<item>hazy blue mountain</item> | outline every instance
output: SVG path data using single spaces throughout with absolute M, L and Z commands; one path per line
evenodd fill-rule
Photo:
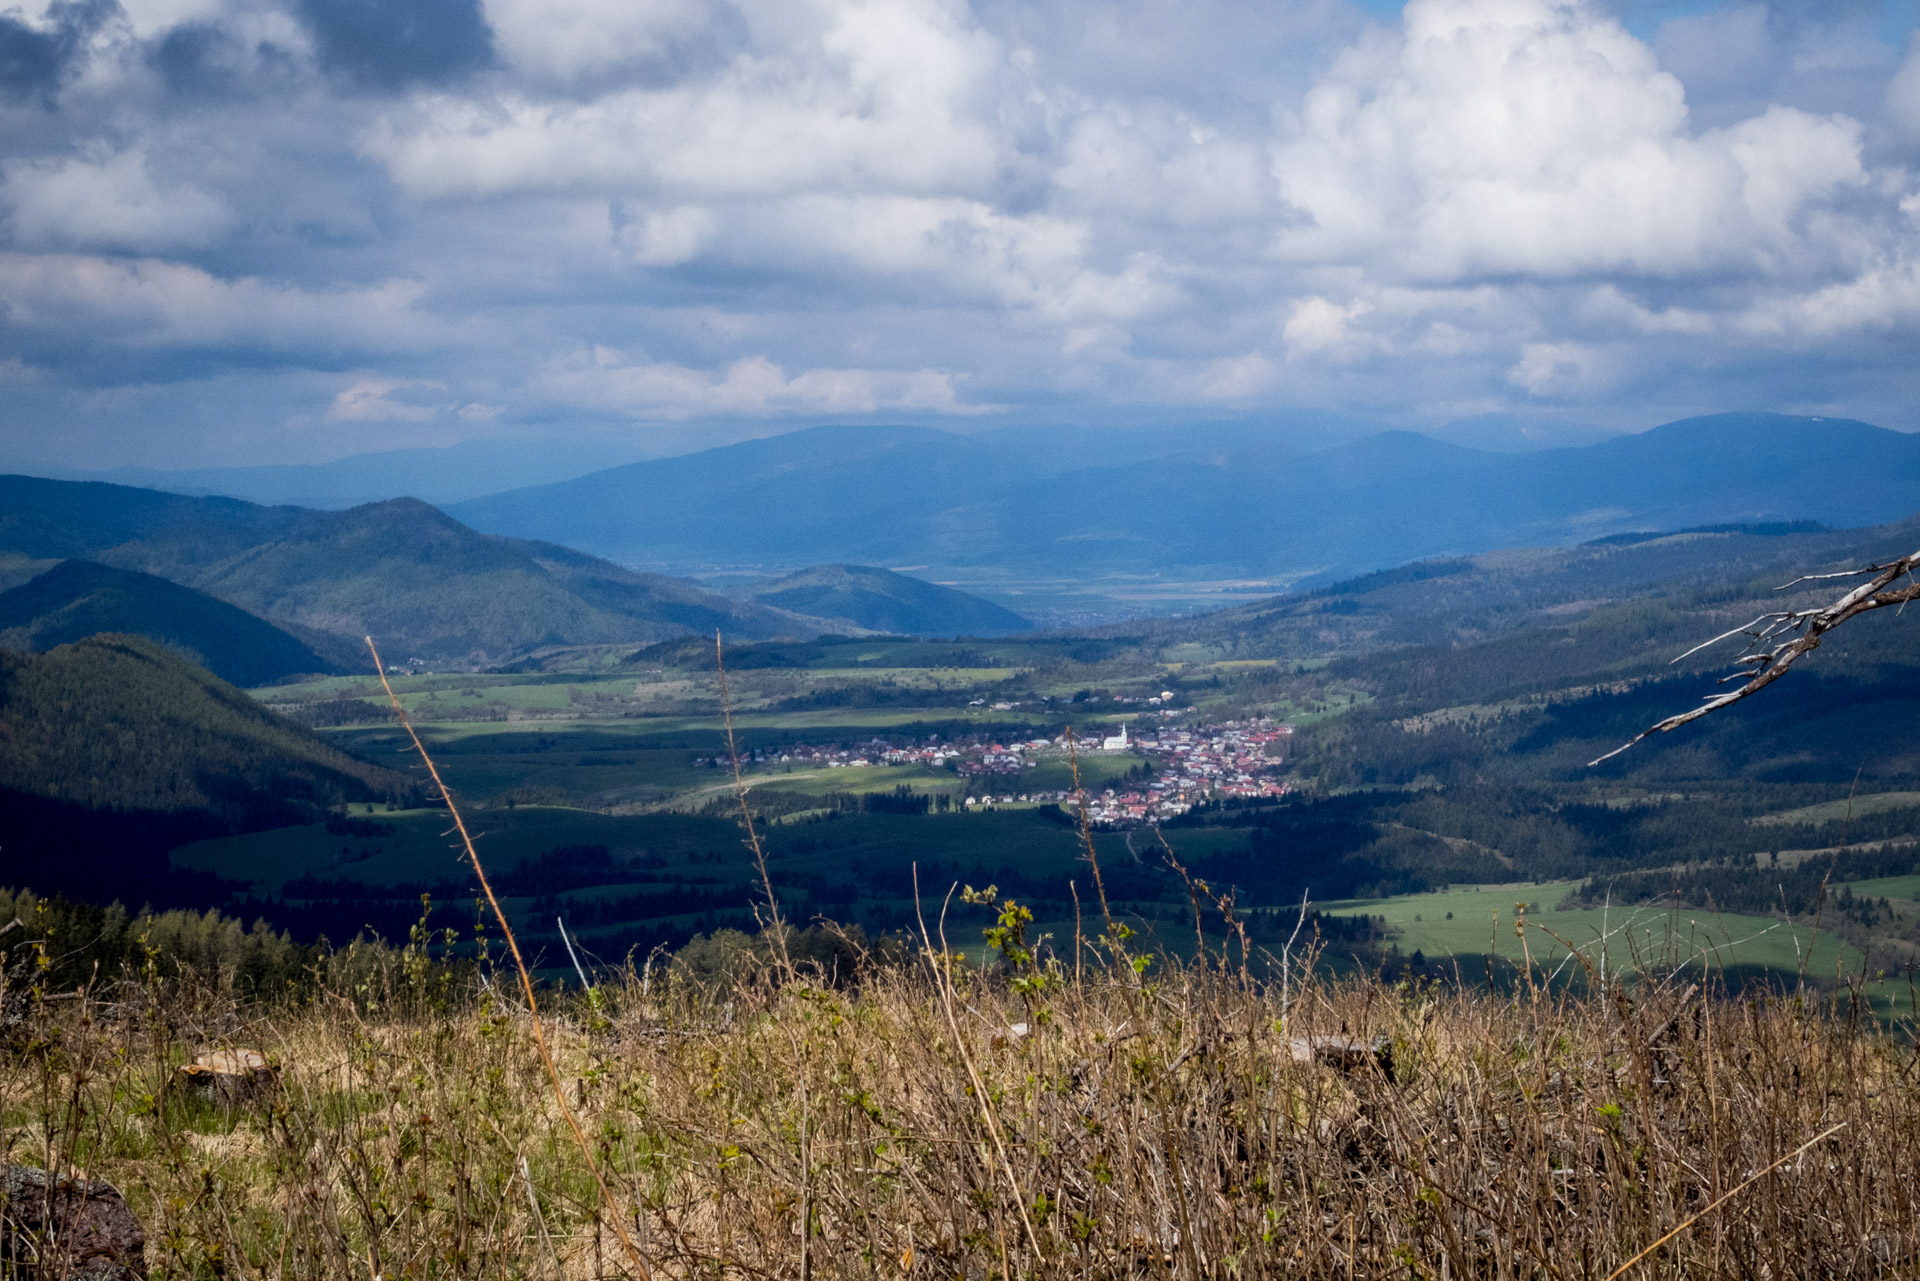
M 961 497 L 995 492 L 1031 474 L 1014 452 L 938 430 L 909 427 L 822 427 L 604 471 L 558 484 L 532 487 L 450 506 L 448 512 L 478 529 L 562 543 L 630 564 L 731 565 L 762 563 L 783 568 L 851 558 L 881 562 L 899 559 L 869 549 L 912 545 L 932 513 L 949 508 Z
M 159 577 L 82 560 L 65 560 L 25 584 L 0 593 L 0 647 L 41 652 L 100 633 L 127 633 L 158 641 L 236 686 L 261 686 L 295 674 L 332 672 L 339 669 L 295 637 L 234 605 Z
M 1274 444 L 1214 448 L 1104 465 L 1089 446 L 1085 466 L 1062 471 L 1024 459 L 1025 450 L 993 436 L 967 438 L 923 428 L 824 428 L 626 467 L 456 505 L 453 513 L 487 532 L 560 541 L 628 564 L 690 570 L 855 561 L 1059 576 L 1142 573 L 1184 577 L 1307 576 L 1320 581 L 1434 555 L 1464 555 L 1509 545 L 1561 545 L 1619 532 L 1721 523 L 1811 519 L 1840 527 L 1894 520 L 1920 507 L 1920 438 L 1853 421 L 1743 412 L 1691 419 L 1581 447 L 1502 453 L 1452 445 L 1410 432 L 1385 432 L 1302 454 Z
M 816 618 L 842 620 L 865 630 L 902 635 L 945 636 L 1002 636 L 1033 630 L 1032 621 L 974 595 L 881 568 L 852 565 L 831 565 L 810 568 L 781 578 L 752 585 L 746 592 L 761 603 Z
M 7 474 L 0 477 L 0 549 L 41 558 L 86 558 L 112 547 L 165 534 L 200 539 L 203 555 L 211 557 L 249 547 L 300 520 L 300 509 L 263 506 L 231 498 L 188 496 L 101 482 L 77 482 Z
M 157 576 L 205 592 L 285 627 L 332 661 L 355 667 L 364 662 L 361 636 L 375 634 L 394 659 L 464 657 L 477 650 L 495 659 L 548 645 L 645 642 L 721 629 L 744 638 L 813 634 L 841 629 L 759 604 L 718 595 L 682 579 L 639 573 L 563 547 L 479 534 L 422 501 L 403 498 L 337 512 L 262 507 L 226 498 L 195 498 L 106 484 L 0 477 L 0 551 L 87 558 Z
M 414 448 L 358 454 L 326 463 L 170 469 L 125 466 L 105 471 L 62 473 L 61 479 L 99 481 L 194 496 L 221 495 L 267 504 L 286 504 L 333 510 L 409 495 L 439 505 L 528 484 L 558 481 L 655 455 L 652 451 L 631 445 L 524 439 L 480 439 L 441 448 Z

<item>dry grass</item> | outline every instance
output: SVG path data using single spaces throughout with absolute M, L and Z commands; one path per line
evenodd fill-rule
M 1748 1185 L 1635 1266 L 1631 1276 L 1864 1276 L 1920 1269 L 1920 1086 L 1908 1042 L 1832 1006 L 1788 998 L 1706 1000 L 1681 976 L 1603 995 L 1482 993 L 1308 978 L 1283 1012 L 1278 991 L 1205 966 L 1149 968 L 1041 959 L 989 975 L 922 955 L 840 991 L 761 967 L 722 991 L 633 972 L 548 1012 L 548 1043 L 630 1234 L 658 1275 L 851 1277 L 1226 1276 L 1604 1277 L 1717 1199 Z M 124 1188 L 147 1223 L 156 1277 L 583 1277 L 634 1275 L 545 1079 L 526 1015 L 502 983 L 465 982 L 410 950 L 287 1008 L 244 1010 L 212 984 L 128 982 L 69 995 L 13 989 L 0 1096 L 9 1160 L 84 1170 Z M 217 1045 L 258 1046 L 280 1066 L 279 1090 L 259 1105 L 225 1108 L 187 1099 L 168 1083 L 184 1058 Z M 1382 1037 L 1386 1052 L 1347 1067 L 1297 1060 L 1298 1039 Z M 1815 1135 L 1846 1126 L 1753 1180 Z

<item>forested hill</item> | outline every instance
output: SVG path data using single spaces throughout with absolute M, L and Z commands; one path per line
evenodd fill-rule
M 0 805 L 9 817 L 0 843 L 0 883 L 76 891 L 89 898 L 164 896 L 165 850 L 182 840 L 312 821 L 343 802 L 419 796 L 409 777 L 350 758 L 308 732 L 266 711 L 237 689 L 147 638 L 106 634 L 37 654 L 0 651 Z
M 234 605 L 155 576 L 79 560 L 67 560 L 0 596 L 0 647 L 43 651 L 101 633 L 129 633 L 157 640 L 197 662 L 225 681 L 248 687 L 265 685 L 291 675 L 335 672 L 339 669 L 297 638 Z
M 866 630 L 900 635 L 996 637 L 1029 631 L 1034 627 L 1028 619 L 972 594 L 880 568 L 854 565 L 824 565 L 751 586 L 748 593 L 760 603 L 823 619 L 839 619 Z
M 417 499 L 397 499 L 336 512 L 260 506 L 226 498 L 194 498 L 114 485 L 54 481 L 0 476 L 0 551 L 35 557 L 84 558 L 157 576 L 210 594 L 286 628 L 335 662 L 354 666 L 364 661 L 360 638 L 374 633 L 393 657 L 464 658 L 477 649 L 496 661 L 545 645 L 648 642 L 721 628 L 744 639 L 845 630 L 747 600 L 731 600 L 683 579 L 634 572 L 566 548 L 480 534 Z
M 1474 645 L 1530 628 L 1562 628 L 1593 616 L 1600 627 L 1631 613 L 1641 644 L 1666 639 L 1656 618 L 1671 618 L 1673 638 L 1692 634 L 1739 601 L 1770 609 L 1776 587 L 1803 574 L 1852 567 L 1903 554 L 1920 545 L 1920 517 L 1866 529 L 1828 530 L 1804 522 L 1729 526 L 1615 537 L 1566 548 L 1519 548 L 1466 557 L 1419 561 L 1309 591 L 1293 593 L 1196 617 L 1124 624 L 1095 630 L 1094 635 L 1135 637 L 1155 647 L 1193 646 L 1212 657 L 1297 659 L 1358 654 L 1413 647 Z M 1679 621 L 1698 610 L 1710 611 L 1698 621 Z

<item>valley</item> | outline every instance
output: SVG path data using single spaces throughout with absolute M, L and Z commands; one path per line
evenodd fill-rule
M 1079 829 L 1082 799 L 1114 909 L 1170 954 L 1226 946 L 1234 931 L 1218 920 L 1194 936 L 1191 877 L 1231 896 L 1256 951 L 1286 943 L 1303 899 L 1329 962 L 1406 974 L 1518 952 L 1567 974 L 1559 948 L 1599 938 L 1616 906 L 1648 923 L 1615 943 L 1651 956 L 1664 946 L 1737 975 L 1857 976 L 1884 1006 L 1920 948 L 1905 877 L 1920 875 L 1920 632 L 1890 616 L 1862 619 L 1768 697 L 1595 768 L 1587 764 L 1708 687 L 1726 654 L 1675 655 L 1763 610 L 1818 602 L 1819 584 L 1774 591 L 1798 575 L 1910 551 L 1920 520 L 1843 529 L 1797 518 L 1603 534 L 1578 543 L 1433 556 L 1271 594 L 1279 578 L 1018 577 L 1017 566 L 963 580 L 976 593 L 857 563 L 679 579 L 472 527 L 411 499 L 327 512 L 14 477 L 0 486 L 0 541 L 14 585 L 0 596 L 0 640 L 30 652 L 19 672 L 54 671 L 85 632 L 138 632 L 160 646 L 174 692 L 124 713 L 170 743 L 228 696 L 189 692 L 201 664 L 239 683 L 295 760 L 351 762 L 359 777 L 305 788 L 294 809 L 229 801 L 222 782 L 36 784 L 37 834 L 11 843 L 13 876 L 267 919 L 305 938 L 404 937 L 425 913 L 434 928 L 471 928 L 473 887 L 447 847 L 446 825 L 358 636 L 379 638 L 393 688 L 481 837 L 517 928 L 556 977 L 564 928 L 595 957 L 642 955 L 764 920 L 765 888 L 739 826 L 744 792 L 780 908 L 793 922 L 838 921 L 880 938 L 915 926 L 923 903 L 969 884 L 1016 896 L 1057 939 L 1084 928 L 1092 879 Z M 914 483 L 943 485 L 969 468 L 967 445 L 883 432 L 860 467 L 916 450 L 961 451 Z M 64 820 L 102 844 L 60 879 L 32 873 Z M 1530 907 L 1522 934 L 1476 910 L 1472 928 L 1451 895 L 1512 892 Z M 144 841 L 125 843 L 126 817 L 168 805 Z M 856 466 L 840 475 L 849 501 L 873 481 Z M 1697 423 L 1660 430 L 1685 443 L 1711 431 Z M 783 438 L 755 449 L 816 450 L 820 442 Z M 1078 609 L 1085 626 L 1033 631 Z M 8 716 L 46 716 L 9 692 Z M 1862 449 L 1895 449 L 1861 424 Z M 725 695 L 711 637 L 724 637 Z
M 1329 630 L 1301 599 L 1269 611 L 1268 654 L 1296 653 L 1311 626 L 1322 650 L 1310 657 L 1255 657 L 1219 641 L 1219 618 L 1152 624 L 1147 634 L 952 642 L 868 637 L 729 645 L 728 681 L 744 785 L 783 908 L 797 922 L 829 917 L 879 935 L 913 927 L 913 874 L 925 897 L 991 882 L 1031 905 L 1041 929 L 1070 938 L 1090 884 L 1071 796 L 1077 764 L 1113 900 L 1136 927 L 1176 953 L 1193 949 L 1189 893 L 1166 853 L 1209 884 L 1232 889 L 1259 948 L 1283 944 L 1305 894 L 1332 958 L 1435 974 L 1457 961 L 1485 979 L 1483 957 L 1521 958 L 1509 897 L 1530 904 L 1527 946 L 1537 962 L 1567 974 L 1562 941 L 1590 945 L 1621 912 L 1637 923 L 1609 944 L 1615 957 L 1689 956 L 1741 978 L 1808 970 L 1818 980 L 1905 972 L 1920 940 L 1912 897 L 1880 889 L 1920 870 L 1920 806 L 1913 805 L 1920 718 L 1903 682 L 1920 666 L 1920 643 L 1894 620 L 1869 620 L 1776 696 L 1595 771 L 1584 764 L 1704 681 L 1705 668 L 1672 676 L 1660 636 L 1698 636 L 1710 619 L 1748 607 L 1721 582 L 1692 600 L 1665 566 L 1658 599 L 1569 613 L 1545 602 L 1588 590 L 1597 567 L 1577 556 L 1521 592 L 1501 557 L 1447 573 L 1456 602 L 1500 582 L 1508 631 L 1427 649 L 1368 638 L 1421 632 L 1430 577 L 1357 584 L 1319 599 L 1367 604 L 1369 632 Z M 752 928 L 758 876 L 742 837 L 712 649 L 690 640 L 621 653 L 590 649 L 552 655 L 535 672 L 398 676 L 393 684 L 508 882 L 521 929 L 557 964 L 559 918 L 602 958 L 679 944 L 717 928 Z M 472 920 L 439 815 L 375 811 L 365 818 L 419 834 L 402 846 L 329 840 L 322 828 L 233 838 L 181 851 L 183 866 L 235 880 L 289 919 L 405 925 L 431 892 L 440 921 Z M 413 765 L 369 675 L 255 689 L 254 696 L 366 759 Z M 1836 871 L 1833 892 L 1886 900 L 1871 912 L 1798 901 L 1757 910 L 1700 874 L 1757 880 L 1798 863 Z M 1696 569 L 1791 553 L 1774 535 L 1714 535 Z M 560 849 L 594 851 L 569 884 L 535 894 L 515 873 Z M 1630 578 L 1673 547 L 1609 548 L 1607 573 Z M 1883 1008 L 1903 990 L 1891 979 L 1868 984 Z M 1472 893 L 1473 923 L 1440 923 Z M 1899 530 L 1853 535 L 1853 546 L 1904 537 Z M 1350 629 L 1367 616 L 1348 609 L 1330 620 Z M 1125 749 L 1100 746 L 1126 726 Z

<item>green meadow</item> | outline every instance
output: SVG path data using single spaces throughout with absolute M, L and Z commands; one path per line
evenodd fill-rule
M 1574 947 L 1597 969 L 1604 955 L 1609 973 L 1643 963 L 1667 965 L 1699 964 L 1704 969 L 1741 973 L 1762 969 L 1789 976 L 1802 970 L 1820 979 L 1860 974 L 1863 959 L 1859 951 L 1807 926 L 1752 916 L 1644 906 L 1562 909 L 1557 905 L 1579 882 L 1562 881 L 1464 887 L 1378 900 L 1351 900 L 1322 906 L 1330 915 L 1371 915 L 1384 919 L 1392 941 L 1405 956 L 1420 951 L 1427 961 L 1451 966 L 1452 961 L 1496 957 L 1518 964 L 1529 958 L 1537 965 L 1564 970 Z M 1515 927 L 1524 919 L 1524 934 Z

